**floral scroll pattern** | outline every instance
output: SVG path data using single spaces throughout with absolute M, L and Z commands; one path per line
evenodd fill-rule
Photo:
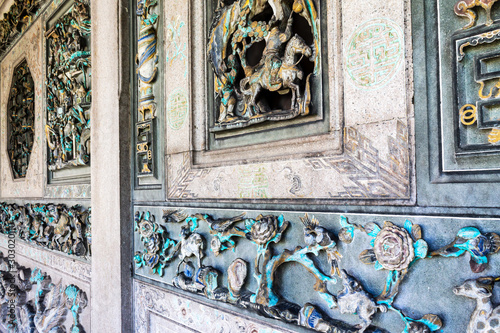
M 228 218 L 216 218 L 207 214 L 188 214 L 178 210 L 164 210 L 163 223 L 158 222 L 150 212 L 137 212 L 135 216 L 136 231 L 144 249 L 135 253 L 136 268 L 148 267 L 151 273 L 162 277 L 166 271 L 173 273 L 172 283 L 175 287 L 201 295 L 209 299 L 220 301 L 253 311 L 260 315 L 322 332 L 387 332 L 372 325 L 372 319 L 389 311 L 396 314 L 402 319 L 403 333 L 440 331 L 446 325 L 438 315 L 430 313 L 415 317 L 406 314 L 414 311 L 396 306 L 396 299 L 406 278 L 415 266 L 434 257 L 457 257 L 467 252 L 471 254 L 471 271 L 478 272 L 487 266 L 488 256 L 498 252 L 500 237 L 493 233 L 482 234 L 477 228 L 470 227 L 461 229 L 453 243 L 434 251 L 424 237 L 422 227 L 408 220 L 401 226 L 387 221 L 381 226 L 374 222 L 362 225 L 349 222 L 346 217 L 341 217 L 338 238 L 343 244 L 340 248 L 335 234 L 321 225 L 318 219 L 306 215 L 300 218 L 303 229 L 303 239 L 295 242 L 292 250 L 279 245 L 283 239 L 291 239 L 285 235 L 294 224 L 281 215 L 259 215 L 254 218 L 247 217 L 245 213 Z M 357 278 L 349 264 L 343 264 L 343 256 L 355 239 L 357 231 L 368 235 L 370 247 L 359 254 L 359 261 L 387 274 L 384 288 L 379 293 L 373 294 L 365 289 L 365 282 Z M 295 267 L 303 267 L 315 279 L 311 289 L 319 296 L 320 304 L 307 303 L 297 304 L 282 295 L 282 266 L 293 262 Z M 320 306 L 325 306 L 344 315 L 358 315 L 359 323 L 355 326 L 332 318 L 322 310 Z M 244 246 L 246 255 L 254 249 L 254 262 L 250 263 L 241 258 L 227 262 L 226 252 L 235 250 L 238 246 Z M 217 268 L 203 264 L 206 257 L 213 263 L 217 262 Z M 220 272 L 221 262 L 226 262 L 226 272 Z M 169 229 L 181 230 L 177 236 L 168 232 Z M 253 287 L 249 288 L 248 278 L 254 276 Z M 341 291 L 334 293 L 335 287 L 341 287 Z M 227 283 L 221 282 L 223 276 L 227 279 Z M 177 270 L 172 272 L 174 263 Z

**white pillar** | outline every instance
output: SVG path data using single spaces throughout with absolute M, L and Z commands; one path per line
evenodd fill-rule
M 123 0 L 91 0 L 92 33 L 92 116 L 91 135 L 92 235 L 91 329 L 92 332 L 132 332 L 132 279 L 131 275 L 132 249 L 131 235 L 133 226 L 131 214 L 131 181 L 130 158 L 131 121 L 130 102 L 129 1 Z

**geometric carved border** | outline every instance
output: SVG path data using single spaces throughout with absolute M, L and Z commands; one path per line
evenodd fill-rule
M 301 160 L 293 160 L 280 167 L 278 163 L 257 164 L 256 169 L 262 168 L 262 179 L 274 177 L 272 172 L 265 171 L 288 168 L 293 171 L 294 176 L 283 179 L 285 184 L 289 183 L 288 195 L 294 194 L 293 188 L 304 186 L 304 177 L 322 179 L 327 182 L 331 179 L 335 179 L 340 187 L 337 191 L 329 190 L 322 194 L 317 193 L 310 198 L 326 199 L 410 199 L 410 146 L 407 126 L 399 119 L 396 123 L 396 136 L 388 136 L 388 156 L 384 157 L 380 151 L 374 147 L 373 142 L 354 127 L 345 128 L 344 139 L 345 145 L 343 154 L 339 156 L 308 158 Z M 173 200 L 192 199 L 211 199 L 199 192 L 199 184 L 204 183 L 211 185 L 216 189 L 219 175 L 238 172 L 237 168 L 225 167 L 197 168 L 192 165 L 192 160 L 190 152 L 185 152 L 176 161 L 171 156 L 167 156 L 167 168 L 169 172 L 167 191 L 168 198 Z M 256 194 L 252 196 L 242 196 L 235 187 L 233 194 L 236 198 L 265 199 L 271 198 L 268 191 L 263 195 Z M 258 187 L 255 181 L 250 181 L 254 186 L 257 191 Z M 307 195 L 302 195 L 300 199 L 308 199 Z M 245 180 L 239 178 L 238 184 Z M 256 177 L 250 173 L 249 177 Z M 260 187 L 267 187 L 264 183 Z

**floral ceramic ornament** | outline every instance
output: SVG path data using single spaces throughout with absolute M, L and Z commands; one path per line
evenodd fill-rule
M 427 257 L 428 246 L 426 242 L 422 239 L 420 227 L 407 220 L 403 229 L 386 220 L 382 229 L 376 224 L 372 222 L 369 226 L 364 228 L 368 235 L 374 237 L 371 243 L 373 249 L 363 251 L 360 255 L 360 260 L 366 264 L 374 264 L 377 270 L 383 269 L 401 272 L 406 271 L 415 260 Z
M 467 252 L 471 255 L 470 264 L 471 270 L 475 273 L 479 273 L 485 270 L 488 265 L 487 255 L 497 253 L 500 249 L 500 236 L 494 233 L 488 233 L 484 235 L 475 227 L 467 227 L 461 229 L 453 242 L 431 253 L 430 256 L 458 257 Z
M 144 246 L 143 253 L 139 251 L 135 253 L 134 258 L 137 268 L 144 266 L 150 267 L 152 274 L 158 274 L 159 276 L 163 276 L 164 270 L 170 260 L 171 260 L 167 253 L 170 249 L 175 248 L 176 242 L 168 238 L 166 229 L 155 222 L 155 217 L 148 212 L 144 213 L 136 212 L 134 220 L 135 220 L 135 231 L 140 233 L 140 239 Z
M 427 314 L 419 320 L 415 320 L 404 315 L 402 311 L 396 308 L 392 305 L 399 290 L 399 286 L 404 278 L 407 274 L 410 266 L 419 259 L 423 259 L 427 257 L 428 249 L 428 245 L 422 238 L 422 232 L 420 226 L 412 223 L 408 220 L 404 223 L 404 228 L 399 227 L 388 221 L 384 222 L 383 228 L 381 228 L 375 223 L 370 223 L 366 226 L 362 227 L 355 225 L 347 225 L 343 228 L 351 228 L 359 229 L 364 231 L 373 238 L 371 242 L 373 249 L 369 249 L 362 252 L 359 257 L 362 262 L 366 264 L 375 264 L 375 268 L 378 270 L 384 269 L 390 271 L 387 277 L 385 288 L 381 295 L 378 296 L 377 303 L 385 305 L 390 310 L 398 313 L 406 324 L 403 333 L 420 333 L 433 332 L 439 330 L 442 326 L 442 322 L 438 316 L 431 314 Z

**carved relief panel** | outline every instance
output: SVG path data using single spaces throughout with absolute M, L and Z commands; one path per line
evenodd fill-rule
M 497 20 L 498 8 L 493 5 L 496 1 L 446 1 L 440 0 L 437 4 L 439 12 L 439 34 L 440 46 L 439 50 L 441 89 L 441 105 L 440 116 L 442 141 L 441 145 L 442 163 L 441 168 L 444 173 L 466 176 L 465 172 L 478 174 L 498 170 L 498 158 L 500 138 L 500 54 L 498 50 L 500 37 L 500 24 Z
M 23 29 L 26 29 L 18 40 L 12 39 L 5 52 L 0 51 L 2 79 L 0 98 L 1 103 L 0 122 L 1 132 L 0 145 L 0 170 L 2 185 L 0 190 L 3 197 L 37 197 L 43 195 L 44 171 L 43 148 L 44 144 L 43 127 L 43 86 L 44 78 L 43 74 L 42 41 L 43 32 L 41 19 L 23 25 Z M 19 33 L 14 35 L 20 37 Z
M 69 276 L 61 276 L 61 272 L 33 261 L 26 257 L 12 254 L 13 251 L 2 248 L 0 255 L 0 283 L 2 287 L 2 294 L 0 298 L 0 306 L 2 310 L 2 315 L 0 319 L 0 331 L 5 332 L 59 332 L 84 333 L 90 329 L 90 314 L 89 285 Z M 53 271 L 49 274 L 46 269 Z
M 168 11 L 164 10 L 166 118 L 166 194 L 169 200 L 233 200 L 286 201 L 313 200 L 317 203 L 331 201 L 389 200 L 393 203 L 406 203 L 412 201 L 412 152 L 411 73 L 406 66 L 411 45 L 403 28 L 408 2 L 391 2 L 391 9 L 371 0 L 369 6 L 382 16 L 359 23 L 361 7 L 342 1 L 342 12 L 337 4 L 314 0 L 279 1 L 275 0 L 254 0 L 250 1 L 213 1 L 177 3 Z M 340 29 L 339 20 L 345 23 Z
M 34 83 L 26 60 L 23 60 L 14 70 L 14 74 L 11 85 L 9 99 L 7 106 L 8 110 L 8 118 L 9 122 L 8 127 L 8 153 L 14 179 L 21 178 L 25 178 L 29 166 L 34 137 L 35 99 Z
M 6 13 L 4 13 L 3 18 L 0 22 L 0 55 L 6 52 L 19 36 L 22 33 L 31 25 L 33 21 L 39 14 L 43 5 L 45 4 L 45 0 L 25 0 L 23 1 L 14 1 L 14 2 Z
M 90 162 L 90 119 L 91 97 L 91 66 L 90 37 L 91 33 L 90 6 L 89 0 L 75 0 L 69 9 L 54 21 L 49 21 L 46 33 L 47 64 L 46 78 L 47 123 L 45 130 L 48 148 L 48 169 L 53 172 L 57 170 L 67 169 L 80 166 L 88 166 Z
M 322 57 L 321 30 L 318 4 L 311 0 L 304 0 L 289 2 L 279 0 L 267 1 L 230 1 L 220 0 L 212 11 L 212 23 L 210 28 L 207 52 L 213 73 L 214 85 L 212 94 L 215 94 L 214 108 L 211 110 L 213 123 L 209 131 L 216 132 L 259 124 L 268 121 L 278 122 L 312 114 L 321 115 L 322 103 L 314 92 L 322 89 L 321 80 Z M 314 111 L 311 111 L 311 101 L 315 96 Z
M 157 113 L 157 103 L 155 93 L 158 94 L 158 88 L 156 82 L 158 74 L 158 69 L 159 53 L 157 49 L 157 33 L 159 18 L 159 1 L 155 0 L 151 1 L 143 0 L 137 1 L 138 32 L 137 43 L 136 69 L 138 89 L 138 102 L 136 130 L 136 167 L 138 178 L 143 178 L 157 175 L 156 168 L 157 167 L 156 134 L 155 128 Z
M 193 301 L 203 303 L 203 298 L 225 303 L 242 309 L 233 308 L 241 317 L 258 315 L 272 319 L 266 322 L 280 325 L 279 321 L 312 329 L 319 332 L 404 332 L 463 332 L 468 325 L 482 323 L 483 327 L 498 327 L 497 315 L 492 312 L 492 291 L 498 275 L 500 244 L 497 219 L 486 219 L 476 228 L 477 220 L 414 216 L 408 219 L 401 215 L 385 216 L 375 215 L 307 214 L 295 212 L 274 212 L 218 210 L 149 206 L 138 208 L 135 214 L 135 274 L 138 279 L 172 285 L 177 288 L 196 294 Z M 170 317 L 171 311 L 157 306 L 157 315 L 169 317 L 178 323 L 184 319 Z M 467 300 L 463 296 L 477 300 L 481 309 L 472 313 Z M 480 292 L 481 285 L 490 293 Z

